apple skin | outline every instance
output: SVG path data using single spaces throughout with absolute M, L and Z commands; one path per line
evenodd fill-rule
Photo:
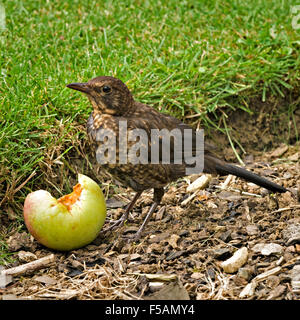
M 31 193 L 26 197 L 24 205 L 24 218 L 27 229 L 36 240 L 45 246 L 49 248 L 61 251 L 67 251 L 81 247 L 86 245 L 93 241 L 97 236 L 103 225 L 106 217 L 106 205 L 104 196 L 98 184 L 88 177 L 79 173 L 78 179 L 81 189 L 81 193 L 74 203 L 69 207 L 53 197 L 50 193 L 44 190 L 39 190 Z

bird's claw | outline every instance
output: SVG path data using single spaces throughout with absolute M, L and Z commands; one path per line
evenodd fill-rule
M 111 224 L 110 226 L 102 230 L 101 233 L 104 233 L 109 231 L 113 231 L 120 227 L 126 222 L 127 218 L 125 217 L 121 217 L 120 219 L 116 220 L 109 220 L 108 223 Z
M 137 232 L 132 235 L 122 235 L 122 239 L 126 240 L 129 243 L 135 242 L 139 240 L 140 240 L 142 233 L 138 231 L 139 232 Z

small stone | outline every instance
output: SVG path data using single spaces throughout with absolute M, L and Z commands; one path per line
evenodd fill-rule
M 151 292 L 155 292 L 161 290 L 165 284 L 164 282 L 150 282 L 149 284 L 149 288 Z
M 250 278 L 252 274 L 251 270 L 248 268 L 239 268 L 237 275 L 242 278 L 248 281 Z
M 296 243 L 300 243 L 300 223 L 293 223 L 291 220 L 291 222 L 288 226 L 283 232 L 283 236 L 287 246 L 292 245 Z
M 248 235 L 257 235 L 259 232 L 259 230 L 257 226 L 255 225 L 247 225 L 246 227 L 246 231 Z
M 221 263 L 221 266 L 226 273 L 233 273 L 235 272 L 241 267 L 245 264 L 248 258 L 248 251 L 246 247 L 242 247 L 242 248 L 238 250 L 234 253 L 232 257 L 225 261 Z
M 18 255 L 18 259 L 22 262 L 30 262 L 36 260 L 37 260 L 37 256 L 33 253 L 26 251 L 20 250 L 22 251 L 19 251 L 17 255 Z
M 280 254 L 283 252 L 283 248 L 281 245 L 274 243 L 265 244 L 263 243 L 257 243 L 252 249 L 253 252 L 259 253 L 263 255 L 268 256 L 272 254 Z

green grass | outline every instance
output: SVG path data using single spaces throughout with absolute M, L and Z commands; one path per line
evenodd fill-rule
M 251 97 L 259 97 L 264 101 L 269 94 L 281 96 L 299 86 L 299 69 L 300 30 L 293 30 L 291 8 L 298 1 L 280 0 L 230 1 L 158 1 L 105 1 L 85 0 L 69 1 L 8 0 L 2 1 L 6 14 L 6 29 L 0 32 L 0 198 L 5 195 L 4 208 L 23 201 L 27 192 L 40 187 L 34 183 L 43 177 L 42 168 L 52 151 L 56 148 L 56 156 L 75 147 L 75 140 L 84 139 L 84 133 L 74 128 L 74 123 L 84 124 L 91 110 L 87 100 L 83 96 L 65 88 L 65 84 L 76 81 L 85 81 L 97 75 L 110 75 L 118 77 L 127 83 L 137 99 L 181 118 L 198 114 L 198 120 L 206 124 L 206 113 L 236 108 L 250 112 L 248 102 Z M 14 194 L 14 190 L 26 180 L 34 169 L 38 174 L 23 188 Z

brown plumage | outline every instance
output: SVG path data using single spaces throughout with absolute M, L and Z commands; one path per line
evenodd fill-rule
M 164 193 L 164 186 L 170 182 L 186 175 L 187 164 L 184 162 L 181 164 L 174 164 L 174 144 L 170 146 L 171 160 L 171 164 L 150 164 L 151 146 L 151 140 L 148 139 L 148 153 L 149 163 L 145 164 L 119 163 L 120 147 L 118 143 L 119 139 L 119 125 L 120 121 L 126 121 L 128 132 L 133 129 L 143 129 L 150 138 L 151 129 L 167 129 L 170 131 L 173 129 L 178 129 L 182 132 L 184 138 L 184 129 L 192 129 L 192 128 L 173 117 L 159 112 L 145 104 L 135 101 L 131 93 L 125 84 L 120 80 L 112 77 L 102 76 L 93 79 L 85 83 L 73 83 L 66 86 L 85 93 L 93 106 L 93 111 L 88 120 L 87 125 L 87 131 L 90 138 L 94 145 L 96 153 L 99 157 L 101 148 L 101 142 L 97 139 L 97 135 L 101 129 L 111 129 L 116 135 L 116 163 L 102 164 L 102 167 L 115 177 L 119 181 L 123 184 L 132 188 L 137 194 L 127 208 L 123 216 L 111 227 L 114 228 L 126 220 L 130 211 L 133 207 L 135 202 L 144 190 L 154 188 L 154 202 L 149 211 L 144 222 L 139 230 L 136 234 L 135 239 L 139 238 L 145 226 L 161 200 Z M 232 174 L 245 179 L 274 192 L 284 192 L 287 190 L 279 185 L 242 168 L 229 164 L 215 156 L 209 147 L 205 143 L 204 148 L 204 167 L 203 172 L 207 173 L 225 175 Z M 196 133 L 193 129 L 193 150 L 195 147 Z M 128 148 L 132 147 L 135 142 L 128 142 Z M 164 147 L 160 144 L 160 150 Z

